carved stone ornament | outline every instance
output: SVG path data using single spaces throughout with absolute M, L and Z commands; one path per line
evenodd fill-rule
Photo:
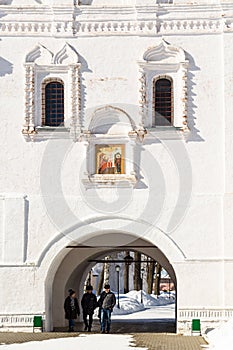
M 165 63 L 166 62 L 175 63 L 179 63 L 185 61 L 185 56 L 184 51 L 180 48 L 173 46 L 169 44 L 164 40 L 162 40 L 160 44 L 158 46 L 150 48 L 144 53 L 143 57 L 144 61 L 151 62 L 161 62 Z
M 57 53 L 54 53 L 42 44 L 37 44 L 36 47 L 27 54 L 25 60 L 25 112 L 24 123 L 22 132 L 24 135 L 29 137 L 28 141 L 36 139 L 35 137 L 39 130 L 41 137 L 45 131 L 41 126 L 41 87 L 43 83 L 42 79 L 48 79 L 53 72 L 53 77 L 60 78 L 64 83 L 65 88 L 68 92 L 64 103 L 68 107 L 64 109 L 69 111 L 70 125 L 69 124 L 70 134 L 74 139 L 78 138 L 81 130 L 80 115 L 80 66 L 78 54 L 67 42 Z M 45 139 L 48 134 L 48 129 L 44 135 Z M 35 86 L 35 79 L 37 82 L 37 86 Z
M 135 156 L 136 140 L 143 140 L 145 130 L 136 126 L 133 120 L 127 112 L 120 108 L 115 106 L 107 105 L 96 109 L 89 117 L 89 123 L 87 126 L 87 130 L 82 133 L 83 141 L 87 142 L 86 170 L 84 173 L 85 176 L 82 181 L 86 188 L 97 187 L 110 187 L 114 186 L 127 187 L 131 187 L 135 185 L 137 181 L 135 166 Z
M 141 117 L 141 122 L 142 126 L 151 128 L 153 125 L 153 118 L 155 106 L 154 105 L 154 99 L 153 95 L 154 83 L 157 79 L 166 78 L 173 82 L 174 89 L 173 94 L 173 100 L 175 100 L 173 115 L 173 124 L 172 126 L 183 130 L 187 129 L 187 82 L 188 62 L 185 57 L 185 53 L 183 49 L 169 44 L 163 39 L 157 46 L 149 48 L 143 55 L 143 60 L 138 62 L 140 69 L 140 99 L 139 101 Z

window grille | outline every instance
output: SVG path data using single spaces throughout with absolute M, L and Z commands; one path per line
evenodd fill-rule
M 43 109 L 42 116 L 42 125 L 45 126 L 49 126 L 53 127 L 64 126 L 64 86 L 62 82 L 60 81 L 50 81 L 45 84 L 44 87 L 42 94 L 42 105 Z
M 157 80 L 156 81 L 154 85 L 154 111 L 155 109 L 154 118 L 154 125 L 157 126 L 169 126 L 173 124 L 173 109 L 172 88 L 172 82 L 170 79 L 166 78 L 161 78 Z

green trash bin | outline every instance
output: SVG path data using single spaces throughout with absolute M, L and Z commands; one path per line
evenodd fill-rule
M 193 319 L 192 322 L 192 334 L 195 335 L 201 335 L 201 330 L 200 319 Z
M 33 321 L 33 333 L 36 330 L 41 331 L 42 333 L 43 329 L 43 323 L 42 316 L 34 316 Z

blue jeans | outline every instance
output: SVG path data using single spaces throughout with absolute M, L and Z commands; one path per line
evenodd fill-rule
M 101 331 L 105 331 L 105 326 L 108 333 L 110 331 L 111 319 L 111 310 L 107 309 L 103 309 L 102 307 L 101 312 L 101 316 L 100 320 L 101 324 Z
M 70 330 L 74 328 L 75 324 L 75 323 L 74 319 L 69 319 L 69 328 Z

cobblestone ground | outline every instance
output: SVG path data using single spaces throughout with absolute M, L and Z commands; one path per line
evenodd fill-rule
M 174 334 L 175 330 L 174 322 L 150 322 L 152 323 L 144 322 L 116 322 L 115 320 L 112 324 L 111 333 L 118 334 L 131 334 L 134 340 L 132 344 L 132 350 L 134 345 L 135 346 L 148 348 L 148 350 L 201 350 L 201 344 L 206 344 L 205 340 L 199 336 L 183 336 Z M 8 332 L 0 332 L 0 345 L 5 344 L 20 343 L 32 341 L 40 341 L 48 339 L 71 337 L 75 337 L 82 333 L 83 328 L 83 324 L 79 323 L 76 327 L 77 332 L 72 333 L 68 333 L 66 329 L 60 329 L 55 332 L 45 333 L 47 332 L 37 333 L 30 333 L 22 332 L 18 333 Z M 93 328 L 93 333 L 99 333 L 99 322 L 95 320 Z
M 135 346 L 148 348 L 148 350 L 201 350 L 201 344 L 206 344 L 203 338 L 198 336 L 184 336 L 166 333 L 138 333 L 134 334 L 130 333 L 134 339 L 132 346 Z M 62 332 L 40 333 L 13 333 L 9 332 L 5 333 L 1 332 L 0 335 L 0 345 L 4 344 L 21 343 L 32 341 L 40 341 L 49 339 L 69 337 L 74 337 L 79 336 L 80 333 L 73 333 L 71 334 Z
M 202 337 L 198 336 L 184 336 L 171 334 L 161 333 L 163 334 L 157 333 L 142 333 L 138 334 L 134 334 L 133 336 L 135 340 L 135 346 L 146 347 L 150 350 L 201 350 L 201 345 L 206 345 L 205 341 Z
M 9 332 L 0 332 L 0 345 L 5 344 L 21 343 L 33 341 L 39 341 L 57 338 L 72 337 L 70 336 L 74 337 L 79 335 L 79 333 L 72 333 L 56 332 L 44 333 L 46 332 L 40 333 L 33 333 L 19 332 L 15 333 Z

